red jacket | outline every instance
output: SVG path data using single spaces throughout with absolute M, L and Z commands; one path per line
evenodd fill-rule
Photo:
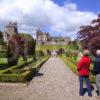
M 89 68 L 91 63 L 91 59 L 87 56 L 83 56 L 80 61 L 79 61 L 77 65 L 77 69 L 79 74 L 80 75 L 84 76 L 89 75 L 89 70 L 90 72 Z

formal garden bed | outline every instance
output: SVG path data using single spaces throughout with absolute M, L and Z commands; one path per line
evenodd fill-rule
M 73 58 L 75 57 L 70 58 L 72 57 L 68 57 L 64 55 L 61 55 L 60 58 L 68 65 L 69 69 L 77 75 L 78 75 L 77 68 L 77 61 Z M 95 83 L 95 77 L 90 71 L 90 79 L 92 83 Z M 94 69 L 93 68 L 93 65 L 91 63 L 91 67 L 90 70 Z
M 42 56 L 42 57 L 38 59 L 35 61 L 34 61 L 31 59 L 30 59 L 26 62 L 28 63 L 22 62 L 19 64 L 11 67 L 4 70 L 0 71 L 0 82 L 26 82 L 32 77 L 34 73 L 38 71 L 42 65 L 43 63 L 44 65 L 44 62 L 48 60 L 49 56 Z
M 45 55 L 45 53 L 41 50 L 36 50 L 36 41 L 31 35 L 22 33 L 20 34 L 14 34 L 10 37 L 9 38 L 8 42 L 6 43 L 4 43 L 3 36 L 2 37 L 2 32 L 0 32 L 1 37 L 0 37 L 2 41 L 1 40 L 0 44 L 2 48 L 0 50 L 0 82 L 25 82 L 29 81 L 34 74 L 34 73 L 38 71 L 42 65 L 49 57 L 50 56 Z

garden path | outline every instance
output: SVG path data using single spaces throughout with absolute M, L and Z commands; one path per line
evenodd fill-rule
M 63 61 L 59 58 L 55 57 L 51 57 L 42 67 L 39 72 L 33 79 L 29 84 L 27 87 L 24 85 L 20 84 L 14 85 L 16 86 L 10 85 L 6 85 L 8 86 L 2 85 L 0 83 L 0 100 L 96 100 L 94 95 L 96 94 L 94 92 L 94 94 L 92 98 L 88 97 L 87 94 L 83 97 L 80 97 L 78 94 L 79 88 L 78 77 L 71 71 L 69 69 Z

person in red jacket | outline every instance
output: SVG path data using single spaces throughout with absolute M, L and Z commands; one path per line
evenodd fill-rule
M 88 57 L 89 53 L 89 50 L 84 50 L 83 52 L 83 56 L 80 60 L 77 65 L 77 70 L 79 74 L 79 78 L 80 88 L 79 95 L 82 96 L 84 95 L 83 84 L 83 80 L 85 79 L 87 86 L 88 96 L 92 97 L 92 92 L 91 85 L 90 81 L 89 76 L 90 69 L 89 68 L 91 63 L 91 59 Z

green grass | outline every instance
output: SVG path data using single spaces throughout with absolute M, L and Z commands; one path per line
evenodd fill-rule
M 41 50 L 46 51 L 47 49 L 52 50 L 57 50 L 61 48 L 62 48 L 66 50 L 67 49 L 67 45 L 37 45 L 36 48 L 36 50 Z
M 0 58 L 0 64 L 6 64 L 7 62 L 7 58 Z
M 2 70 L 9 68 L 7 61 L 7 58 L 0 58 L 0 72 L 1 74 Z

